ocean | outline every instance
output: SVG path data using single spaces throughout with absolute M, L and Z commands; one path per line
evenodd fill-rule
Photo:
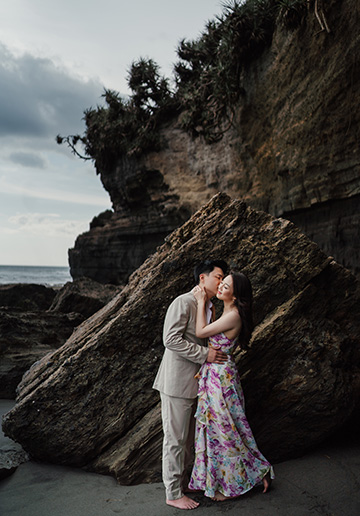
M 59 286 L 63 285 L 67 282 L 72 280 L 69 269 L 69 267 L 41 266 L 12 266 L 0 265 L 0 284 L 31 283 L 52 286 Z

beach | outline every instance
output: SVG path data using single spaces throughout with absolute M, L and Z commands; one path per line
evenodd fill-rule
M 307 516 L 311 515 L 332 516 L 358 516 L 360 512 L 360 448 L 359 441 L 353 434 L 340 442 L 332 440 L 302 457 L 275 465 L 276 478 L 268 494 L 262 494 L 262 487 L 257 487 L 238 499 L 224 502 L 215 502 L 205 498 L 201 493 L 190 495 L 200 503 L 200 507 L 192 511 L 201 516 L 219 515 L 225 513 L 230 516 Z M 112 516 L 117 515 L 140 516 L 169 516 L 186 512 L 165 505 L 164 490 L 161 483 L 132 486 L 119 485 L 114 478 L 84 471 L 79 469 L 30 461 L 19 466 L 13 474 L 0 482 L 0 516 Z M 14 403 L 12 400 L 0 400 L 1 415 L 10 410 Z M 3 449 L 10 440 L 1 433 L 0 440 L 0 449 Z

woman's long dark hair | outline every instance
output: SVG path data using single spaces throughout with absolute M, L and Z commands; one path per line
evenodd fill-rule
M 253 326 L 252 303 L 253 298 L 252 293 L 252 287 L 250 282 L 246 275 L 237 271 L 230 271 L 233 281 L 233 294 L 235 298 L 234 304 L 238 311 L 242 322 L 240 334 L 237 339 L 238 343 L 242 349 L 249 349 L 248 345 L 253 331 Z

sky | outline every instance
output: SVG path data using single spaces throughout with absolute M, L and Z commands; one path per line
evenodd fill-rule
M 110 200 L 91 161 L 83 161 L 73 155 L 66 145 L 59 146 L 55 141 L 56 135 L 83 134 L 85 130 L 83 118 L 84 110 L 102 104 L 101 96 L 105 88 L 115 90 L 121 94 L 128 95 L 127 76 L 131 63 L 141 57 L 152 58 L 160 67 L 160 74 L 172 79 L 173 64 L 177 61 L 176 48 L 181 39 L 196 39 L 204 29 L 207 21 L 222 13 L 224 1 L 218 0 L 139 0 L 132 2 L 125 0 L 13 0 L 0 2 L 0 265 L 43 265 L 68 266 L 68 249 L 73 247 L 77 236 L 87 230 L 93 217 L 112 207 Z

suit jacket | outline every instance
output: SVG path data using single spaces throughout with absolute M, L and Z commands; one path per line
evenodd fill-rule
M 165 347 L 165 351 L 156 378 L 152 387 L 168 395 L 183 398 L 195 398 L 197 395 L 198 383 L 194 376 L 198 371 L 201 364 L 205 362 L 208 354 L 208 349 L 206 346 L 206 339 L 197 338 L 195 332 L 197 304 L 195 297 L 190 291 L 177 297 L 170 305 L 167 311 L 164 323 L 163 336 L 163 342 Z

